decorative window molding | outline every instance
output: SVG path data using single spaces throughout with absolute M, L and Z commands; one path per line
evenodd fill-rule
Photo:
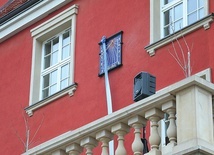
M 176 38 L 180 38 L 182 36 L 187 35 L 187 34 L 192 32 L 198 29 L 203 27 L 205 31 L 206 30 L 210 28 L 211 21 L 212 22 L 213 22 L 214 16 L 214 14 L 211 14 L 194 23 L 190 25 L 185 27 L 178 31 L 170 35 L 166 36 L 166 37 L 155 42 L 150 44 L 151 45 L 146 46 L 145 49 L 148 53 L 150 56 L 154 56 L 155 54 L 155 50 L 156 50 L 165 45 L 171 42 Z
M 186 3 L 187 5 L 187 0 L 176 0 L 170 1 L 170 3 L 166 5 L 162 8 L 163 4 L 163 0 L 150 0 L 150 45 L 146 46 L 145 48 L 149 54 L 151 56 L 155 55 L 155 50 L 167 44 L 173 40 L 176 35 L 177 38 L 181 36 L 181 31 L 183 36 L 203 26 L 205 30 L 210 28 L 210 24 L 213 20 L 213 14 L 208 15 L 209 2 L 208 0 L 204 0 L 203 13 L 204 11 L 204 18 L 198 18 L 199 20 L 189 25 L 188 26 L 187 19 L 188 14 L 187 11 L 187 6 L 186 4 L 183 10 L 183 17 L 185 21 L 183 27 L 178 31 L 174 33 L 164 37 L 162 28 L 164 24 L 163 23 L 163 12 L 170 6 L 174 7 L 175 6 L 181 3 Z
M 30 105 L 26 110 L 29 115 L 32 115 L 32 112 L 50 102 L 57 98 L 58 98 L 68 93 L 72 96 L 76 88 L 76 85 L 74 85 L 74 63 L 75 45 L 76 23 L 76 17 L 78 10 L 78 5 L 74 5 L 60 13 L 54 17 L 45 22 L 31 30 L 31 34 L 33 38 L 33 47 L 32 60 L 31 79 L 30 90 L 29 105 Z M 49 97 L 45 98 L 43 102 L 43 100 L 41 100 L 41 77 L 42 53 L 43 43 L 48 39 L 58 34 L 64 30 L 68 29 L 69 27 L 71 32 L 70 43 L 71 46 L 70 51 L 70 76 L 69 83 L 72 85 L 64 90 L 57 92 Z M 37 104 L 34 106 L 30 106 L 34 104 Z
M 60 91 L 59 91 L 52 95 L 40 101 L 37 101 L 39 102 L 33 104 L 28 107 L 25 108 L 26 113 L 30 116 L 32 116 L 34 111 L 40 108 L 45 105 L 46 105 L 51 102 L 55 100 L 68 94 L 71 96 L 75 95 L 74 94 L 75 89 L 76 91 L 77 86 L 76 82 L 75 84 L 71 85 L 64 89 Z
M 0 26 L 0 43 L 14 35 L 22 30 L 43 18 L 52 12 L 65 5 L 72 1 L 73 0 L 53 0 L 51 1 L 47 0 L 43 0 L 41 1 L 40 1 L 31 7 L 23 11 L 4 23 Z
M 206 69 L 195 74 L 195 75 L 200 77 L 210 82 L 212 82 L 211 79 L 212 79 L 211 76 L 211 68 L 208 68 Z

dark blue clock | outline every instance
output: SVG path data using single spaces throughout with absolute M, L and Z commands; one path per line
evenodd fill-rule
M 122 36 L 123 32 L 121 31 L 117 33 L 110 37 L 105 39 L 106 50 L 107 62 L 107 70 L 109 71 L 121 66 L 122 64 Z M 104 75 L 104 67 L 105 69 L 104 62 L 104 57 L 103 42 L 101 42 L 99 43 L 100 49 L 100 54 L 99 52 L 100 58 L 100 63 L 99 72 L 99 76 L 100 76 Z

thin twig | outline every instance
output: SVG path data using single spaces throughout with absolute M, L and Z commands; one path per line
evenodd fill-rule
M 180 43 L 177 38 L 176 36 L 176 41 L 178 44 L 179 48 L 180 48 L 183 60 L 184 65 L 185 67 L 187 63 L 186 62 L 185 56 L 184 55 L 184 51 Z
M 191 59 L 191 54 L 193 46 L 193 45 L 192 43 L 191 51 L 188 44 L 181 30 L 181 34 L 185 44 L 188 51 L 187 55 L 188 53 L 188 76 L 190 76 L 192 71 L 191 65 L 191 61 L 190 63 Z
M 29 143 L 29 147 L 31 145 L 38 132 L 42 125 L 44 121 L 44 115 L 43 113 L 43 117 L 37 129 Z
M 174 42 L 172 40 L 173 51 L 174 49 L 175 56 L 178 62 L 183 66 L 186 64 L 182 64 L 182 63 L 177 53 L 177 51 L 175 47 Z
M 29 126 L 29 122 L 28 117 L 27 119 L 23 112 L 22 111 L 22 116 L 24 120 L 25 124 L 26 132 L 25 130 L 26 134 L 26 138 L 25 136 L 26 140 L 25 147 L 25 151 L 27 151 L 28 149 L 29 144 L 28 146 L 29 138 L 29 131 L 30 131 Z
M 169 51 L 169 48 L 168 51 L 178 64 L 182 69 L 184 72 L 185 70 L 185 69 L 175 56 Z
M 192 71 L 191 64 L 191 55 L 190 51 L 191 52 L 189 48 L 188 44 L 182 32 L 183 31 L 179 31 L 182 33 L 180 33 L 185 44 L 187 49 L 187 55 L 185 58 L 184 50 L 181 45 L 180 41 L 178 40 L 178 36 L 175 32 L 174 28 L 172 24 L 174 23 L 170 22 L 170 27 L 168 28 L 172 28 L 171 29 L 174 34 L 172 38 L 171 36 L 170 42 L 171 41 L 174 52 L 174 54 L 173 54 L 168 50 L 170 54 L 175 60 L 184 72 L 184 74 L 186 77 L 190 76 Z M 183 64 L 179 56 L 174 44 L 174 40 L 176 41 L 179 47 L 183 61 Z
M 179 43 L 178 38 L 176 34 L 173 35 L 176 37 L 174 37 L 176 41 L 178 44 L 179 48 L 180 48 L 183 60 L 183 65 L 186 66 L 186 62 L 183 49 L 181 46 L 180 41 Z M 173 33 L 175 33 L 174 29 L 172 28 Z
M 18 132 L 15 128 L 13 124 L 12 124 L 11 128 L 14 130 L 15 134 L 21 143 L 22 143 L 24 147 L 25 149 L 25 143 L 23 139 L 21 137 Z

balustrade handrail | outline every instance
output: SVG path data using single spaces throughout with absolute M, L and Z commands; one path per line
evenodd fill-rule
M 135 116 L 141 116 L 145 118 L 145 113 L 150 109 L 154 108 L 161 109 L 162 104 L 170 101 L 175 100 L 176 93 L 184 89 L 188 88 L 192 86 L 197 86 L 204 89 L 214 95 L 214 85 L 207 81 L 195 75 L 178 82 L 158 91 L 153 95 L 137 102 L 133 103 L 128 106 L 116 111 L 111 114 L 98 119 L 88 124 L 76 129 L 72 131 L 69 131 L 48 141 L 41 144 L 33 148 L 22 154 L 23 155 L 46 154 L 51 152 L 54 150 L 63 148 L 65 149 L 69 144 L 74 143 L 79 143 L 80 145 L 81 140 L 87 137 L 96 137 L 96 133 L 100 131 L 107 130 L 111 131 L 111 127 L 116 124 L 121 123 L 128 124 L 129 119 Z

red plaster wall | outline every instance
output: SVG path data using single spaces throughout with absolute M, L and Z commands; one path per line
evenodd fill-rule
M 17 135 L 18 133 L 22 139 L 25 135 L 25 126 L 22 114 L 24 115 L 23 107 L 27 107 L 29 98 L 31 66 L 32 46 L 32 40 L 30 30 L 63 10 L 74 4 L 80 5 L 77 18 L 77 29 L 75 59 L 75 80 L 78 84 L 78 88 L 73 97 L 65 96 L 42 108 L 36 111 L 32 117 L 28 118 L 31 129 L 31 136 L 35 132 L 44 116 L 44 120 L 39 131 L 34 140 L 35 142 L 31 147 L 35 146 L 69 130 L 73 130 L 81 126 L 107 114 L 105 92 L 104 81 L 104 77 L 98 77 L 99 61 L 99 48 L 98 43 L 104 35 L 108 37 L 122 30 L 123 32 L 123 39 L 122 52 L 123 66 L 109 73 L 113 105 L 113 112 L 132 103 L 133 81 L 134 76 L 141 71 L 147 71 L 157 77 L 157 90 L 184 78 L 184 74 L 178 65 L 169 53 L 167 49 L 172 50 L 171 44 L 157 50 L 155 56 L 150 57 L 144 49 L 149 43 L 149 1 L 139 0 L 133 0 L 131 3 L 130 0 L 115 1 L 103 0 L 75 0 L 57 11 L 52 13 L 37 23 L 27 28 L 0 44 L 0 120 L 0 141 L 1 151 L 4 155 L 15 154 L 21 154 L 23 151 L 23 147 Z M 210 29 L 205 31 L 200 29 L 185 37 L 186 40 L 192 49 L 192 74 L 196 73 L 209 67 L 213 68 L 214 65 L 212 60 L 214 51 L 213 42 L 214 28 L 213 23 Z M 126 142 L 129 151 L 131 150 L 130 145 L 131 141 Z M 210 12 L 214 10 L 214 5 L 211 5 Z M 7 1 L 0 0 L 0 5 Z M 181 45 L 185 47 L 181 39 Z M 214 3 L 211 0 L 210 4 Z M 127 136 L 132 138 L 132 135 Z

